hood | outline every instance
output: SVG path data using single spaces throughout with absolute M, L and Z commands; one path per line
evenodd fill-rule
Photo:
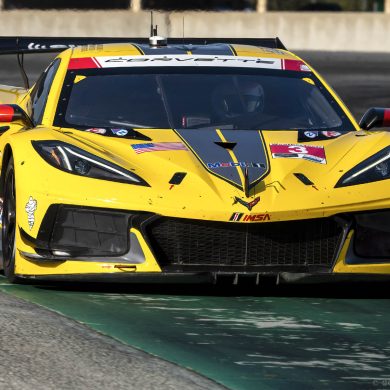
M 384 132 L 371 133 L 360 131 L 328 134 L 324 139 L 318 137 L 302 139 L 299 131 L 269 131 L 201 129 L 169 130 L 142 129 L 138 131 L 151 140 L 126 138 L 122 136 L 111 137 L 76 130 L 64 132 L 59 136 L 62 140 L 76 145 L 133 171 L 149 183 L 156 198 L 152 203 L 163 206 L 164 199 L 173 200 L 177 196 L 185 198 L 187 205 L 195 204 L 205 210 L 220 207 L 231 210 L 237 208 L 236 203 L 242 201 L 243 208 L 251 211 L 248 204 L 260 197 L 263 211 L 268 212 L 317 209 L 327 207 L 331 208 L 341 203 L 340 196 L 343 189 L 334 191 L 335 185 L 342 175 L 357 164 L 389 144 L 388 134 Z

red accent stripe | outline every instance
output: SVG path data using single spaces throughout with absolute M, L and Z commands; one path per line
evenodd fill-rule
M 385 109 L 384 111 L 383 126 L 390 126 L 390 109 Z
M 83 69 L 94 68 L 98 68 L 98 66 L 96 62 L 90 57 L 86 57 L 88 58 L 74 58 L 70 59 L 68 67 L 68 69 Z
M 284 59 L 283 62 L 284 64 L 283 69 L 287 70 L 296 71 L 301 71 L 301 66 L 305 63 L 299 60 Z
M 9 105 L 2 104 L 1 106 L 0 104 L 0 122 L 11 122 L 13 118 L 15 112 L 13 107 Z

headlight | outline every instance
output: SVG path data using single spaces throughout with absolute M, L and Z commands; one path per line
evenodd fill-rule
M 146 186 L 150 186 L 144 180 L 135 174 L 119 166 L 83 150 L 73 145 L 58 141 L 32 141 L 32 144 L 35 149 L 44 160 L 54 167 L 73 174 L 93 178 L 113 181 Z
M 338 182 L 335 187 L 342 187 L 346 186 L 366 183 L 378 181 L 390 178 L 390 147 L 385 148 L 373 156 L 367 159 L 359 164 L 342 176 Z

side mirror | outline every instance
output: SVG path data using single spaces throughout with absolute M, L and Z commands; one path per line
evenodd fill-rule
M 359 123 L 360 127 L 365 130 L 368 130 L 375 127 L 377 128 L 384 127 L 390 127 L 390 108 L 378 108 L 377 107 L 368 109 L 361 119 Z
M 19 106 L 15 104 L 0 104 L 0 123 L 18 123 L 26 127 L 30 128 L 35 127 L 31 119 L 25 111 Z

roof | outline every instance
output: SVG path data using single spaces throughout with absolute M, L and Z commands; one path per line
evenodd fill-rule
M 290 51 L 277 48 L 261 47 L 250 45 L 221 43 L 203 44 L 205 45 L 195 44 L 169 44 L 166 46 L 152 47 L 147 44 L 125 43 L 115 43 L 113 44 L 103 44 L 79 46 L 74 48 L 72 54 L 72 58 L 79 58 L 117 55 L 130 56 L 153 55 L 205 55 L 226 56 L 255 57 L 285 59 L 297 59 Z

